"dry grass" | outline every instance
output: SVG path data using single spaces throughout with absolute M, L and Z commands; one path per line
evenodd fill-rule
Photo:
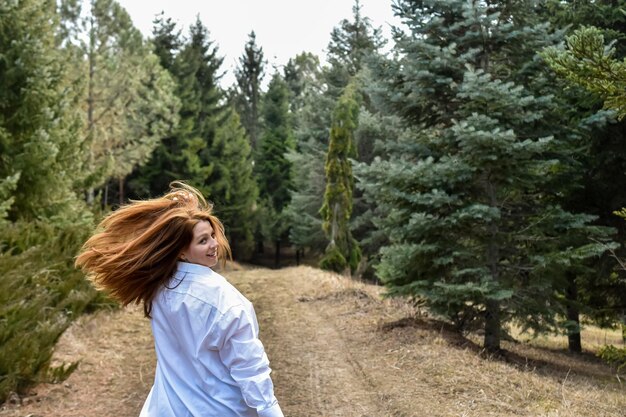
M 276 393 L 286 416 L 414 417 L 433 416 L 555 416 L 624 416 L 626 408 L 626 387 L 619 382 L 611 370 L 590 355 L 571 355 L 559 349 L 558 338 L 504 344 L 509 353 L 501 358 L 484 357 L 474 337 L 462 338 L 446 325 L 420 314 L 401 300 L 381 299 L 382 289 L 307 267 L 288 268 L 280 270 L 251 269 L 236 267 L 223 272 L 255 305 L 261 328 L 261 335 L 272 364 Z M 98 314 L 80 321 L 63 338 L 58 347 L 57 358 L 66 362 L 82 358 L 81 366 L 64 385 L 38 387 L 29 404 L 0 411 L 0 417 L 34 416 L 136 416 L 150 385 L 154 365 L 151 338 L 147 322 L 137 310 Z M 582 340 L 586 347 L 592 338 L 603 343 L 604 333 L 588 328 Z M 612 340 L 613 333 L 606 333 L 607 340 Z
M 78 368 L 66 381 L 60 384 L 41 384 L 33 389 L 28 396 L 19 401 L 14 397 L 13 404 L 6 404 L 0 411 L 1 417 L 40 417 L 137 416 L 152 383 L 155 363 L 153 350 L 153 344 L 148 321 L 143 318 L 143 310 L 139 306 L 117 311 L 101 311 L 95 314 L 81 317 L 64 334 L 56 347 L 53 360 L 57 363 L 80 361 Z
M 610 369 L 590 355 L 571 355 L 563 351 L 538 347 L 531 343 L 506 343 L 504 347 L 510 352 L 505 358 L 486 358 L 480 354 L 480 347 L 470 339 L 465 339 L 453 332 L 444 324 L 420 315 L 410 306 L 399 300 L 381 300 L 382 289 L 311 269 L 298 268 L 291 271 L 294 276 L 307 277 L 307 285 L 299 288 L 305 292 L 297 298 L 319 313 L 330 324 L 334 325 L 357 366 L 365 385 L 375 397 L 380 408 L 377 415 L 404 416 L 624 416 L 626 408 L 625 387 L 620 384 Z M 316 415 L 299 408 L 291 415 Z M 299 380 L 286 380 L 288 387 L 299 386 Z

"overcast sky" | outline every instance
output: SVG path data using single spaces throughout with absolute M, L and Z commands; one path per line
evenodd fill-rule
M 325 50 L 330 39 L 330 32 L 344 18 L 351 19 L 354 0 L 117 0 L 130 15 L 135 25 L 146 36 L 151 36 L 153 18 L 162 11 L 176 22 L 186 35 L 197 14 L 205 26 L 209 29 L 211 39 L 215 41 L 219 47 L 219 54 L 224 57 L 223 69 L 229 71 L 223 81 L 224 86 L 230 85 L 234 80 L 232 71 L 242 53 L 250 31 L 255 30 L 258 45 L 262 47 L 269 64 L 265 73 L 271 73 L 271 67 L 284 65 L 288 60 L 303 51 L 313 52 L 323 60 L 326 54 Z M 382 26 L 384 37 L 390 38 L 390 25 L 398 22 L 391 11 L 391 0 L 361 0 L 362 15 L 370 18 L 374 27 Z

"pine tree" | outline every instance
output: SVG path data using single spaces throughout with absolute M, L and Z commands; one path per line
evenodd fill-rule
M 615 111 L 618 118 L 624 118 L 626 105 L 626 97 L 623 93 L 625 62 L 614 59 L 617 51 L 616 47 L 605 47 L 603 30 L 593 27 L 581 27 L 567 38 L 567 49 L 548 48 L 544 53 L 546 60 L 558 74 L 590 91 L 604 100 L 604 107 Z M 609 213 L 615 211 L 615 205 L 626 201 L 622 196 L 623 171 L 614 167 L 621 165 L 616 159 L 615 147 L 623 147 L 623 133 L 619 126 L 610 127 L 600 125 L 595 131 L 593 136 L 586 134 L 580 147 L 588 149 L 582 162 L 584 168 L 589 174 L 585 175 L 583 184 L 586 192 L 569 195 L 569 203 L 574 207 L 598 211 L 602 214 L 600 224 L 615 224 Z M 566 299 L 568 307 L 568 318 L 574 325 L 574 331 L 569 331 L 569 345 L 570 351 L 578 352 L 582 350 L 580 336 L 580 311 L 584 312 L 588 317 L 594 317 L 598 324 L 611 326 L 621 321 L 622 328 L 626 330 L 626 307 L 626 281 L 623 277 L 624 272 L 616 273 L 605 266 L 614 261 L 607 257 L 603 263 L 596 262 L 595 268 L 597 273 L 570 277 L 570 284 Z M 583 94 L 576 109 L 578 118 L 584 120 L 588 118 L 586 107 L 589 101 L 588 94 Z M 588 198 L 590 192 L 596 195 L 595 200 L 590 206 Z M 594 114 L 596 120 L 606 118 L 601 110 L 599 118 Z M 604 165 L 607 158 L 613 162 L 609 165 Z M 608 148 L 604 142 L 616 143 Z M 617 229 L 623 232 L 623 226 Z
M 321 268 L 342 272 L 348 267 L 354 272 L 360 259 L 360 251 L 357 243 L 350 233 L 349 224 L 352 211 L 352 193 L 354 185 L 350 157 L 355 157 L 354 133 L 357 128 L 359 109 L 357 86 L 356 82 L 352 82 L 346 87 L 335 108 L 331 127 L 330 140 L 325 166 L 326 180 L 326 189 L 324 195 L 324 202 L 320 211 L 324 221 L 323 226 L 328 236 L 330 241 L 325 254 L 320 263 Z
M 596 94 L 603 99 L 605 108 L 616 110 L 618 121 L 626 116 L 626 57 L 621 61 L 614 59 L 616 51 L 614 47 L 605 47 L 604 36 L 599 29 L 592 27 L 582 27 L 567 38 L 567 50 L 560 51 L 554 47 L 547 50 L 544 55 L 551 66 L 558 74 L 583 87 L 589 91 Z
M 460 329 L 480 324 L 485 331 L 484 346 L 489 351 L 499 351 L 503 322 L 514 319 L 539 330 L 555 325 L 556 306 L 554 289 L 558 284 L 551 274 L 604 251 L 603 245 L 593 243 L 566 247 L 556 239 L 565 234 L 570 242 L 579 242 L 579 235 L 602 235 L 602 231 L 588 226 L 592 216 L 567 212 L 554 201 L 555 174 L 563 170 L 564 157 L 560 141 L 541 120 L 553 107 L 550 97 L 533 95 L 527 86 L 531 81 L 535 52 L 551 40 L 545 26 L 525 19 L 533 11 L 531 2 L 485 4 L 474 2 L 435 0 L 418 4 L 410 1 L 397 1 L 396 12 L 408 25 L 408 33 L 396 32 L 398 58 L 392 61 L 380 61 L 377 77 L 385 87 L 383 94 L 388 107 L 414 128 L 414 140 L 389 151 L 389 160 L 376 159 L 369 167 L 360 166 L 358 172 L 368 198 L 382 206 L 386 216 L 375 221 L 391 242 L 381 250 L 382 259 L 377 271 L 391 294 L 423 298 L 432 311 L 454 321 Z
M 161 140 L 146 163 L 137 167 L 127 179 L 128 196 L 133 199 L 154 197 L 160 195 L 169 188 L 171 182 L 183 178 L 187 178 L 184 169 L 186 163 L 182 153 L 184 148 L 183 137 L 184 128 L 190 125 L 186 123 L 173 126 Z M 166 18 L 162 13 L 153 20 L 153 36 L 151 40 L 154 50 L 154 54 L 159 57 L 161 65 L 170 75 L 174 79 L 176 96 L 180 94 L 180 84 L 177 78 L 175 62 L 178 55 L 183 45 L 180 32 L 170 18 Z
M 290 91 L 290 107 L 292 111 L 296 148 L 287 155 L 291 163 L 294 188 L 291 193 L 291 199 L 286 211 L 290 223 L 289 239 L 295 245 L 298 256 L 306 249 L 322 253 L 328 243 L 322 228 L 322 221 L 319 211 L 322 204 L 325 187 L 324 161 L 327 151 L 333 99 L 325 94 L 325 89 L 318 57 L 309 53 L 302 53 L 289 61 L 284 70 L 286 82 Z
M 327 59 L 330 65 L 326 73 L 326 80 L 329 85 L 331 94 L 337 97 L 342 94 L 342 89 L 346 87 L 351 77 L 355 76 L 363 67 L 366 59 L 381 48 L 385 43 L 380 28 L 373 28 L 369 18 L 362 16 L 361 11 L 362 7 L 359 0 L 355 0 L 352 10 L 352 20 L 344 19 L 340 22 L 339 26 L 334 28 L 331 33 L 331 41 L 329 42 Z
M 227 236 L 232 246 L 234 257 L 238 259 L 248 259 L 252 253 L 254 243 L 253 236 L 257 214 L 255 210 L 258 193 L 257 185 L 253 176 L 253 163 L 250 144 L 234 108 L 226 108 L 224 120 L 217 129 L 214 141 L 211 148 L 211 154 L 216 156 L 215 168 L 211 177 L 211 199 L 215 205 L 217 214 L 225 225 Z
M 0 189 L 3 195 L 0 211 L 0 218 L 8 217 L 10 221 L 44 219 L 62 223 L 70 223 L 82 216 L 83 207 L 79 203 L 73 189 L 74 182 L 80 171 L 80 138 L 78 132 L 80 125 L 74 109 L 71 92 L 66 79 L 71 63 L 66 62 L 56 43 L 57 19 L 55 12 L 55 2 L 40 0 L 19 1 L 0 4 L 0 48 L 3 58 L 0 67 Z
M 276 248 L 276 256 L 275 263 L 278 264 L 279 260 L 281 242 L 285 239 L 289 224 L 283 211 L 290 201 L 290 191 L 292 187 L 291 164 L 287 158 L 287 153 L 295 148 L 289 110 L 289 91 L 285 82 L 279 73 L 275 73 L 270 81 L 267 92 L 264 97 L 263 110 L 264 133 L 261 139 L 259 154 L 255 167 L 259 186 L 260 197 L 264 204 L 266 211 L 266 218 L 262 220 L 266 227 L 264 237 L 275 242 Z
M 261 131 L 259 120 L 260 115 L 259 110 L 261 98 L 261 83 L 264 76 L 264 70 L 265 62 L 262 48 L 256 44 L 256 36 L 253 30 L 249 35 L 249 39 L 245 46 L 244 53 L 239 59 L 239 66 L 235 71 L 235 75 L 238 87 L 235 101 L 244 126 L 250 139 L 251 144 L 253 151 L 257 148 Z
M 356 0 L 353 10 L 353 20 L 344 19 L 332 30 L 327 59 L 331 65 L 320 70 L 318 59 L 310 54 L 302 54 L 289 61 L 285 69 L 285 77 L 292 93 L 291 108 L 295 116 L 295 133 L 297 140 L 297 150 L 290 158 L 301 163 L 295 163 L 293 173 L 297 186 L 294 191 L 292 203 L 288 211 L 291 215 L 291 239 L 301 251 L 306 247 L 316 252 L 323 252 L 327 245 L 320 227 L 322 223 L 319 210 L 323 203 L 324 175 L 324 159 L 318 156 L 327 154 L 332 115 L 336 102 L 351 78 L 363 68 L 365 60 L 373 55 L 384 43 L 380 29 L 372 28 L 369 18 L 362 16 L 360 2 Z
M 182 104 L 180 115 L 179 130 L 175 133 L 180 136 L 178 140 L 181 145 L 182 162 L 179 173 L 181 178 L 186 180 L 198 188 L 206 195 L 211 195 L 211 177 L 215 163 L 220 156 L 211 154 L 211 148 L 215 139 L 216 131 L 224 117 L 222 101 L 224 94 L 218 84 L 221 77 L 220 68 L 224 59 L 218 56 L 218 47 L 210 40 L 208 31 L 198 18 L 195 23 L 191 26 L 189 39 L 177 56 L 173 72 L 178 83 L 178 95 Z
M 121 186 L 125 177 L 137 166 L 147 161 L 162 135 L 176 123 L 178 102 L 174 94 L 174 85 L 170 77 L 161 67 L 158 59 L 143 40 L 141 34 L 133 25 L 128 13 L 114 0 L 92 0 L 86 13 L 81 13 L 81 4 L 68 0 L 62 6 L 65 40 L 65 44 L 83 63 L 76 68 L 75 76 L 77 80 L 87 80 L 82 99 L 85 107 L 84 116 L 85 129 L 83 133 L 86 147 L 84 162 L 89 175 L 83 183 L 88 192 L 88 201 L 93 202 L 95 187 L 103 186 L 111 179 L 117 179 Z M 124 191 L 120 189 L 120 196 L 122 200 Z
M 173 69 L 175 59 L 183 44 L 180 31 L 176 26 L 176 23 L 170 18 L 165 18 L 163 11 L 153 19 L 152 39 L 151 40 L 154 48 L 154 52 L 159 58 L 160 65 L 165 69 L 169 71 Z

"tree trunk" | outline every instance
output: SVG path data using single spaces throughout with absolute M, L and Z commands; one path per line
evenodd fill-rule
M 90 33 L 89 31 L 90 42 L 88 58 L 89 62 L 89 75 L 87 105 L 88 118 L 87 133 L 89 152 L 88 168 L 91 174 L 95 171 L 94 139 L 94 108 L 95 104 L 94 89 L 95 59 L 95 37 L 94 20 L 93 15 L 90 19 Z M 89 186 L 87 193 L 87 203 L 90 207 L 93 205 L 95 196 L 94 186 Z
M 108 203 L 108 187 L 109 189 L 108 181 L 105 185 L 104 191 L 103 206 L 103 211 L 107 212 L 106 211 Z
M 124 186 L 124 179 L 120 177 L 118 180 L 119 186 L 119 204 L 120 206 L 124 204 L 125 195 L 123 194 L 125 193 Z
M 582 349 L 580 329 L 579 308 L 578 306 L 576 276 L 572 273 L 567 273 L 568 286 L 566 291 L 567 305 L 567 321 L 576 323 L 576 328 L 574 329 L 568 330 L 568 348 L 571 353 L 581 353 Z
M 485 307 L 485 326 L 484 347 L 488 352 L 495 353 L 500 352 L 501 328 L 500 305 L 499 300 L 487 299 Z M 497 283 L 500 281 L 499 276 L 500 271 L 499 268 L 499 245 L 497 239 L 499 231 L 498 224 L 493 221 L 489 226 L 489 230 L 491 237 L 487 247 L 487 261 L 493 282 Z M 498 207 L 495 188 L 492 183 L 486 180 L 486 191 L 489 198 L 491 207 Z
M 500 319 L 500 306 L 498 300 L 487 300 L 486 304 L 485 319 L 485 324 L 484 347 L 488 352 L 495 353 L 500 352 L 500 342 L 501 338 L 500 331 L 501 326 Z
M 275 267 L 277 268 L 279 267 L 280 259 L 280 240 L 276 240 L 275 245 Z

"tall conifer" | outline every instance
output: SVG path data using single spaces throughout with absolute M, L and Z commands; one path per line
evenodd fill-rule
M 237 82 L 237 92 L 235 101 L 243 124 L 249 137 L 252 149 L 256 151 L 261 133 L 260 120 L 261 85 L 264 75 L 264 70 L 265 62 L 262 48 L 256 44 L 256 36 L 253 30 L 249 35 L 249 39 L 245 46 L 243 55 L 239 59 L 239 65 L 235 71 L 235 75 Z
M 291 198 L 290 192 L 292 187 L 291 164 L 286 155 L 295 147 L 289 110 L 289 90 L 280 73 L 275 73 L 270 81 L 267 92 L 264 97 L 263 110 L 264 132 L 261 139 L 259 155 L 255 166 L 261 199 L 266 209 L 266 217 L 262 220 L 265 237 L 275 242 L 276 248 L 276 264 L 279 260 L 281 243 L 285 240 L 289 225 L 284 210 Z
M 71 86 L 66 84 L 70 65 L 57 47 L 55 36 L 57 31 L 57 18 L 55 14 L 56 2 L 41 0 L 26 0 L 18 2 L 3 2 L 0 6 L 0 50 L 2 54 L 2 63 L 0 67 L 0 189 L 3 197 L 0 206 L 0 219 L 7 216 L 14 221 L 21 218 L 29 220 L 54 218 L 60 222 L 72 222 L 80 213 L 76 195 L 73 191 L 74 181 L 80 176 L 81 162 L 80 154 L 81 140 L 79 133 L 80 121 L 75 112 Z
M 176 123 L 178 101 L 174 94 L 175 85 L 139 32 L 134 26 L 128 13 L 114 0 L 93 0 L 84 4 L 71 0 L 64 0 L 61 7 L 66 48 L 74 54 L 78 61 L 73 75 L 77 81 L 84 80 L 85 84 L 81 98 L 84 104 L 83 118 L 84 122 L 85 153 L 84 158 L 85 170 L 89 173 L 84 180 L 84 186 L 88 191 L 88 201 L 92 203 L 95 189 L 104 185 L 113 178 L 123 185 L 123 179 L 137 166 L 146 162 L 162 136 Z
M 427 2 L 397 1 L 395 10 L 408 27 L 406 33 L 397 32 L 398 57 L 392 61 L 380 61 L 378 76 L 385 88 L 384 95 L 389 108 L 401 115 L 415 130 L 414 140 L 403 144 L 401 153 L 391 148 L 388 161 L 377 159 L 367 168 L 361 166 L 362 186 L 369 197 L 384 208 L 387 216 L 376 221 L 391 242 L 381 250 L 382 259 L 378 272 L 393 294 L 423 298 L 434 312 L 453 320 L 460 328 L 480 324 L 485 332 L 484 345 L 487 350 L 498 351 L 504 322 L 513 318 L 540 330 L 555 325 L 555 314 L 560 312 L 554 298 L 555 278 L 554 271 L 604 251 L 603 245 L 581 244 L 576 235 L 603 235 L 602 231 L 588 226 L 592 216 L 567 212 L 552 199 L 555 174 L 563 169 L 563 148 L 543 119 L 554 107 L 550 97 L 533 95 L 528 86 L 535 65 L 534 54 L 551 39 L 544 24 L 532 24 L 532 2 L 486 4 L 479 2 L 432 0 Z M 567 234 L 575 246 L 559 245 L 556 238 Z
M 326 184 L 323 204 L 320 211 L 323 219 L 323 227 L 330 241 L 325 254 L 320 263 L 321 268 L 342 272 L 348 267 L 354 272 L 360 259 L 360 251 L 357 243 L 350 232 L 349 224 L 353 206 L 352 195 L 354 183 L 351 165 L 349 158 L 356 156 L 354 144 L 354 133 L 357 127 L 359 110 L 358 92 L 356 82 L 352 82 L 346 87 L 335 108 L 331 125 L 330 140 L 325 166 Z

